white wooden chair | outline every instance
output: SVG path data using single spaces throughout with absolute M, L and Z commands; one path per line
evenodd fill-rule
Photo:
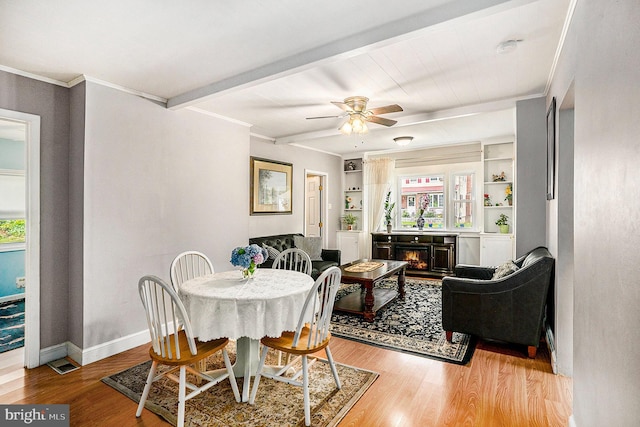
M 272 265 L 272 268 L 277 269 L 282 269 L 298 271 L 310 275 L 312 271 L 312 263 L 308 254 L 302 250 L 297 248 L 291 248 L 283 251 L 276 257 Z
M 331 267 L 320 275 L 308 295 L 295 332 L 285 332 L 279 337 L 275 338 L 265 337 L 260 341 L 263 345 L 260 362 L 257 370 L 249 401 L 250 404 L 254 404 L 261 376 L 304 388 L 303 389 L 305 421 L 306 426 L 310 426 L 309 377 L 309 369 L 317 360 L 329 364 L 337 387 L 340 390 L 341 385 L 335 365 L 329 347 L 330 335 L 330 323 L 336 294 L 340 284 L 341 273 L 339 267 Z M 265 369 L 265 361 L 269 347 L 295 356 L 287 365 L 272 373 Z M 324 348 L 327 358 L 326 360 L 314 357 L 309 362 L 308 355 L 316 352 Z M 292 375 L 287 374 L 295 363 L 301 359 L 301 368 Z M 306 314 L 313 313 L 312 317 Z
M 236 401 L 240 401 L 239 391 L 226 348 L 229 340 L 225 338 L 205 342 L 201 342 L 194 338 L 191 325 L 185 308 L 172 286 L 155 276 L 144 276 L 139 280 L 138 289 L 145 310 L 152 343 L 149 353 L 152 360 L 152 365 L 135 416 L 140 417 L 153 382 L 166 377 L 178 383 L 178 410 L 177 427 L 184 426 L 185 410 L 185 401 L 205 391 L 225 379 L 229 379 Z M 191 367 L 217 351 L 222 351 L 226 370 L 214 377 Z M 195 375 L 205 385 L 194 385 L 186 380 L 187 371 Z M 157 374 L 157 368 L 160 364 L 170 366 L 167 371 Z M 179 369 L 179 378 L 173 373 Z M 187 387 L 191 393 L 186 394 Z
M 186 251 L 176 256 L 171 265 L 170 270 L 170 275 L 172 284 L 175 291 L 178 292 L 179 286 L 185 281 L 198 277 L 214 273 L 214 268 L 209 258 L 203 253 L 196 251 Z

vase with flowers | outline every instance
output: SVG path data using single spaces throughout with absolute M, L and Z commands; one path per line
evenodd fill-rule
M 427 209 L 429 205 L 429 194 L 421 194 L 418 205 L 418 216 L 416 220 L 417 229 L 421 230 L 424 228 L 425 220 L 423 216 Z
M 231 264 L 241 268 L 242 276 L 245 279 L 253 278 L 256 270 L 257 266 L 261 264 L 268 258 L 267 250 L 255 244 L 251 244 L 251 245 L 240 247 L 233 249 L 230 260 Z
M 395 206 L 395 202 L 391 202 L 390 199 L 391 195 L 391 191 L 388 191 L 387 195 L 385 200 L 384 207 L 385 222 L 387 230 L 387 233 L 391 233 L 392 229 L 392 213 Z
M 512 199 L 513 195 L 512 184 L 508 184 L 506 188 L 505 189 L 505 194 L 506 196 L 504 200 L 507 201 L 509 206 L 512 206 Z
M 487 193 L 485 193 L 484 196 L 484 206 L 491 206 L 491 202 L 490 195 Z

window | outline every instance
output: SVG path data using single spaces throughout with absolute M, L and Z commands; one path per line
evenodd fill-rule
M 399 208 L 398 228 L 409 230 L 417 228 L 416 220 L 422 211 L 422 215 L 425 219 L 425 229 L 443 230 L 447 228 L 460 229 L 474 229 L 475 193 L 475 172 L 453 172 L 449 183 L 445 182 L 445 174 L 436 175 L 404 176 L 398 176 L 400 198 L 397 204 Z
M 425 228 L 438 229 L 443 229 L 445 226 L 445 207 L 444 176 L 440 175 L 423 175 L 425 176 L 407 177 L 399 177 L 401 199 L 399 204 L 401 220 L 399 225 L 401 229 L 410 229 L 417 228 L 416 220 L 421 213 L 425 220 Z
M 20 243 L 25 242 L 25 219 L 19 219 L 17 220 L 0 220 L 0 244 L 13 243 Z
M 452 196 L 453 218 L 453 226 L 456 228 L 473 228 L 474 192 L 474 173 L 461 173 L 452 175 Z

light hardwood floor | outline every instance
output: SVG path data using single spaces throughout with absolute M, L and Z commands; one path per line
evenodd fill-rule
M 334 337 L 331 346 L 335 360 L 341 363 L 377 371 L 381 375 L 338 426 L 403 426 L 567 426 L 572 406 L 572 379 L 552 374 L 548 354 L 542 343 L 535 359 L 528 359 L 523 348 L 488 343 L 480 341 L 470 362 L 464 366 L 447 363 L 378 348 Z M 148 346 L 144 345 L 86 366 L 64 375 L 59 375 L 46 365 L 32 370 L 22 369 L 23 354 L 21 350 L 0 354 L 0 403 L 61 403 L 70 404 L 71 426 L 169 426 L 160 418 L 146 409 L 140 419 L 135 419 L 136 403 L 101 382 L 101 378 L 148 359 Z

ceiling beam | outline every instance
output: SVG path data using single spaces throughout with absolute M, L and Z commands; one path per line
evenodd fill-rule
M 489 15 L 536 1 L 534 0 L 455 0 L 430 10 L 382 25 L 367 31 L 344 38 L 240 74 L 201 87 L 170 98 L 167 103 L 167 108 L 176 109 L 187 107 L 233 90 L 244 89 L 305 70 L 315 66 L 360 54 L 386 44 L 410 37 L 412 32 L 433 30 L 437 25 L 454 20 L 463 20 L 484 15 Z

